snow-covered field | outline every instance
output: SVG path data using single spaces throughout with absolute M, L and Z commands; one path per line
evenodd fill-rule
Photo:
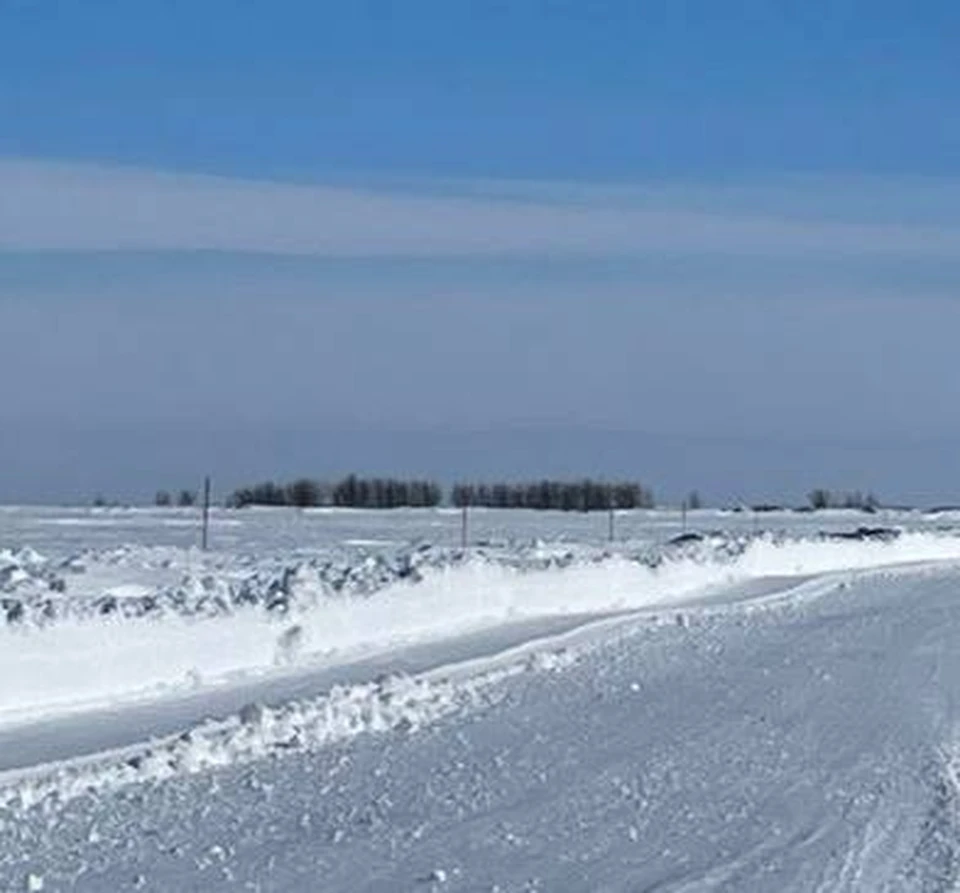
M 0 510 L 0 885 L 2 890 L 856 890 L 950 890 L 960 883 L 960 565 L 960 515 L 908 513 L 690 513 L 619 513 L 612 544 L 605 515 L 474 511 L 468 550 L 461 550 L 457 511 L 214 511 L 209 553 L 197 550 L 197 513 L 177 510 L 9 508 Z

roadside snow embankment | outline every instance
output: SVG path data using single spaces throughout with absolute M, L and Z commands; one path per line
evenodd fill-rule
M 483 670 L 458 679 L 455 666 L 451 679 L 444 668 L 413 678 L 399 673 L 356 685 L 335 686 L 326 694 L 269 708 L 253 701 L 225 720 L 206 720 L 181 733 L 62 762 L 30 767 L 0 774 L 0 823 L 5 809 L 18 812 L 38 806 L 55 807 L 80 797 L 101 795 L 138 783 L 151 783 L 222 767 L 242 765 L 270 756 L 311 751 L 364 734 L 390 732 L 408 735 L 449 715 L 487 700 L 496 684 L 526 672 L 556 672 L 576 663 L 576 656 L 565 648 L 510 655 L 505 663 L 490 662 Z
M 763 537 L 750 540 L 713 539 L 652 557 L 592 550 L 530 553 L 524 561 L 463 556 L 437 560 L 376 592 L 327 594 L 304 563 L 282 573 L 257 571 L 244 580 L 213 578 L 212 586 L 238 592 L 257 578 L 269 589 L 277 579 L 286 579 L 287 604 L 283 611 L 239 610 L 215 617 L 162 614 L 133 618 L 114 613 L 96 616 L 68 616 L 46 625 L 17 624 L 0 627 L 0 672 L 9 683 L 0 690 L 0 725 L 117 702 L 187 694 L 207 686 L 239 685 L 253 676 L 331 665 L 403 645 L 434 642 L 515 621 L 674 607 L 708 599 L 717 604 L 739 584 L 763 578 L 804 577 L 897 564 L 960 559 L 960 537 L 906 533 L 894 539 L 881 541 L 775 540 Z M 297 596 L 298 584 L 310 590 L 310 599 Z M 46 573 L 37 556 L 30 556 L 39 573 Z

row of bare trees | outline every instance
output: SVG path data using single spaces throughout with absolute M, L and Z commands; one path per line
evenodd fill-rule
M 195 505 L 197 501 L 197 495 L 195 491 L 186 489 L 182 489 L 174 496 L 169 490 L 158 490 L 155 496 L 155 504 L 160 507 L 167 507 L 175 505 L 182 507 L 191 507 Z
M 405 507 L 434 507 L 443 503 L 445 494 L 440 485 L 432 481 L 376 477 L 366 478 L 352 474 L 334 482 L 303 478 L 287 483 L 264 482 L 235 490 L 226 502 L 229 507 L 240 508 L 253 505 L 265 506 L 320 507 L 326 506 L 382 509 Z M 604 482 L 587 478 L 579 481 L 544 480 L 523 482 L 458 483 L 446 494 L 448 503 L 454 506 L 589 512 L 597 510 L 651 508 L 656 505 L 652 491 L 636 481 Z M 873 510 L 880 505 L 874 494 L 857 491 L 834 491 L 817 487 L 808 494 L 809 507 L 815 510 L 834 508 Z M 160 490 L 155 495 L 155 505 L 189 507 L 197 504 L 197 492 L 187 489 L 178 491 Z M 683 509 L 698 509 L 703 505 L 699 494 L 694 490 L 684 500 Z M 759 511 L 783 507 L 762 505 L 753 507 Z M 94 505 L 107 505 L 99 496 Z
M 879 501 L 873 493 L 864 494 L 860 491 L 835 492 L 824 488 L 816 488 L 807 495 L 811 508 L 817 510 L 833 508 L 856 509 L 870 511 L 879 507 Z
M 235 490 L 228 502 L 229 506 L 239 508 L 252 505 L 271 506 L 290 506 L 302 508 L 327 506 L 384 509 L 403 507 L 433 507 L 441 504 L 443 493 L 441 487 L 433 482 L 425 480 L 406 480 L 391 478 L 362 478 L 355 475 L 350 475 L 338 481 L 330 482 L 302 478 L 286 484 L 267 482 Z
M 542 510 L 587 511 L 618 509 L 650 508 L 654 506 L 654 496 L 650 490 L 635 482 L 623 482 L 609 483 L 586 479 L 575 482 L 545 480 L 522 483 L 468 484 L 461 483 L 454 486 L 451 493 L 451 503 L 456 506 L 477 506 L 493 508 L 521 508 Z
M 351 475 L 333 483 L 306 478 L 283 484 L 269 481 L 235 490 L 227 504 L 236 508 L 254 505 L 308 507 L 327 506 L 365 508 L 433 507 L 444 502 L 444 492 L 439 484 L 428 480 L 406 480 L 391 478 L 365 478 Z M 600 482 L 587 479 L 574 482 L 547 480 L 526 483 L 456 484 L 447 495 L 449 503 L 457 507 L 468 506 L 500 508 L 552 509 L 567 511 L 648 508 L 654 505 L 653 492 L 636 482 Z

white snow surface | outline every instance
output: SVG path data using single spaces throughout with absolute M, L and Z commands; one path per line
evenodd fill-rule
M 186 515 L 143 512 L 81 513 L 7 509 L 0 523 L 0 588 L 8 604 L 54 606 L 0 627 L 0 890 L 951 890 L 960 879 L 960 542 L 949 517 L 887 516 L 883 530 L 851 535 L 865 520 L 851 513 L 754 519 L 700 512 L 692 523 L 714 533 L 701 541 L 671 545 L 678 518 L 649 512 L 624 520 L 638 535 L 614 545 L 570 536 L 567 518 L 529 513 L 488 519 L 504 536 L 463 554 L 442 537 L 424 549 L 422 530 L 459 521 L 445 513 L 318 513 L 307 525 L 330 523 L 337 533 L 311 546 L 253 533 L 305 522 L 290 515 L 223 513 L 217 522 L 243 545 L 206 555 L 164 538 Z M 224 597 L 215 611 L 178 601 L 140 616 L 113 608 L 125 598 L 140 606 L 182 588 L 185 577 Z M 101 539 L 105 519 L 134 538 L 126 543 Z M 48 532 L 27 552 L 28 538 L 43 528 L 71 531 L 63 542 Z M 265 598 L 230 600 L 240 591 Z M 539 523 L 536 542 L 523 534 Z

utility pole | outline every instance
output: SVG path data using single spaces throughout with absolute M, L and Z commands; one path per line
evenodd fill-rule
M 209 512 L 210 507 L 211 485 L 211 480 L 209 475 L 205 477 L 204 484 L 203 504 L 202 513 L 202 550 L 207 552 L 208 546 Z

